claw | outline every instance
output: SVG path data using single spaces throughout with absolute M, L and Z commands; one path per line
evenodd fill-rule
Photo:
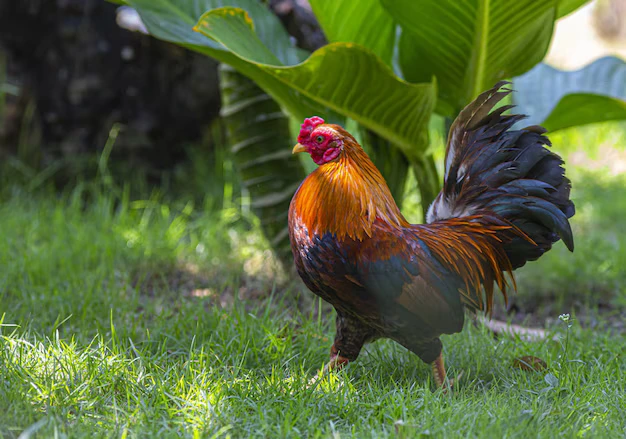
M 349 359 L 340 355 L 333 355 L 335 356 L 331 356 L 331 358 L 324 368 L 324 372 L 328 372 L 334 370 L 341 370 L 345 365 L 349 363 Z
M 314 386 L 324 375 L 334 370 L 341 370 L 345 365 L 349 363 L 349 359 L 345 357 L 338 355 L 332 355 L 330 360 L 325 366 L 321 373 L 316 374 L 309 382 L 307 388 Z
M 446 371 L 442 354 L 440 354 L 437 358 L 432 364 L 433 377 L 437 387 L 442 389 L 443 393 L 446 394 L 453 389 L 453 385 L 459 381 L 463 374 L 463 372 L 459 373 L 456 378 L 452 379 L 447 379 Z

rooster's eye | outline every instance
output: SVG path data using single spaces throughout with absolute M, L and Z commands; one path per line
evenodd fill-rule
M 322 143 L 324 141 L 324 137 L 321 135 L 316 136 L 316 139 L 315 139 L 317 143 Z

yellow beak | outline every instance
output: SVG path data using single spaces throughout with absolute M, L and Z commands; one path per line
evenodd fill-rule
M 292 151 L 292 154 L 302 153 L 303 152 L 307 152 L 307 147 L 302 145 L 298 143 L 298 144 L 295 145 Z

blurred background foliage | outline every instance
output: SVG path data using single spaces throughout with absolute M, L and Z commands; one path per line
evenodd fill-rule
M 83 0 L 0 2 L 0 179 L 3 201 L 9 205 L 20 197 L 59 194 L 88 205 L 106 193 L 112 210 L 137 211 L 143 227 L 156 215 L 178 221 L 179 232 L 168 232 L 164 246 L 191 239 L 186 229 L 197 218 L 220 223 L 220 227 L 202 226 L 215 231 L 217 246 L 192 240 L 195 249 L 213 249 L 207 260 L 218 265 L 227 260 L 236 265 L 262 267 L 279 277 L 292 267 L 286 231 L 287 204 L 300 181 L 315 165 L 289 155 L 302 117 L 316 114 L 345 125 L 361 142 L 385 176 L 408 218 L 417 223 L 440 185 L 446 130 L 456 113 L 479 92 L 501 79 L 512 80 L 519 111 L 530 115 L 528 124 L 541 123 L 549 127 L 556 151 L 565 157 L 579 212 L 573 221 L 578 237 L 575 263 L 558 248 L 547 256 L 550 273 L 533 263 L 519 273 L 523 290 L 562 297 L 563 279 L 574 279 L 584 297 L 596 291 L 612 304 L 623 280 L 624 254 L 620 214 L 626 210 L 619 195 L 623 189 L 626 101 L 626 8 L 624 0 L 519 2 L 514 9 L 505 0 L 471 1 L 460 12 L 458 1 L 429 2 L 352 1 L 252 0 L 128 0 L 112 2 Z M 128 232 L 127 243 L 145 241 L 144 232 Z M 240 244 L 247 259 L 238 259 Z M 349 15 L 348 23 L 335 21 Z

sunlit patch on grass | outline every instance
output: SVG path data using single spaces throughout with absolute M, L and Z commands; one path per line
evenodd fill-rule
M 191 291 L 191 296 L 196 297 L 214 297 L 216 294 L 216 292 L 210 288 L 198 288 L 200 289 L 195 289 Z

